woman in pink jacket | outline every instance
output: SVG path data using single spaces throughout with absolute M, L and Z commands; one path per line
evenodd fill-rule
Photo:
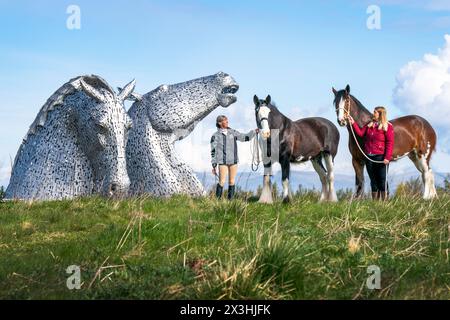
M 366 159 L 366 163 L 367 171 L 371 181 L 372 197 L 374 199 L 380 199 L 384 200 L 388 198 L 388 189 L 386 189 L 386 176 L 387 168 L 392 158 L 394 142 L 394 132 L 392 124 L 387 121 L 387 113 L 385 107 L 376 107 L 373 113 L 373 117 L 372 121 L 361 128 L 358 125 L 351 116 L 348 116 L 349 121 L 357 135 L 364 138 L 364 151 L 369 158 L 376 161 L 383 161 L 383 163 L 375 163 Z

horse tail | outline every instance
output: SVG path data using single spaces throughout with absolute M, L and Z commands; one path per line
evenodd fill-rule
M 338 130 L 334 124 L 330 122 L 329 122 L 327 126 L 323 127 L 325 128 L 324 133 L 324 143 L 322 151 L 323 152 L 331 155 L 333 162 L 337 152 L 340 139 L 340 134 Z
M 419 154 L 425 155 L 427 164 L 429 167 L 430 163 L 431 157 L 433 153 L 436 149 L 437 140 L 437 136 L 435 131 L 431 125 L 426 119 L 419 117 L 420 121 L 421 119 L 422 129 L 420 132 L 418 141 L 419 149 L 418 147 Z
M 320 152 L 318 156 L 315 159 L 320 166 L 324 171 L 325 172 L 327 172 L 327 170 L 323 163 L 323 154 L 328 153 L 330 152 L 325 151 L 321 151 L 323 152 Z

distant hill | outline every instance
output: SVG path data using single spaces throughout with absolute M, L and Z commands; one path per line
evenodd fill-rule
M 295 192 L 301 184 L 303 188 L 310 189 L 320 189 L 321 185 L 318 177 L 315 172 L 305 171 L 292 171 L 290 181 L 292 190 Z M 236 184 L 244 190 L 255 192 L 262 183 L 262 176 L 261 172 L 242 171 L 238 173 L 236 180 Z M 402 174 L 398 173 L 389 175 L 389 182 L 392 190 L 394 191 L 399 183 L 420 177 L 419 171 L 412 170 Z M 354 189 L 355 181 L 353 175 L 337 174 L 335 176 L 335 185 L 337 189 Z M 207 189 L 213 187 L 216 183 L 214 176 L 209 172 L 196 172 L 196 175 Z M 435 175 L 436 186 L 441 186 L 444 184 L 444 180 L 448 173 L 437 172 Z M 272 182 L 276 182 L 281 189 L 281 173 L 279 170 L 272 178 Z M 9 178 L 6 180 L 0 181 L 0 187 L 2 184 L 6 190 Z M 369 179 L 366 175 L 366 191 L 369 187 Z
M 291 171 L 290 182 L 291 187 L 294 192 L 299 189 L 300 184 L 303 188 L 310 189 L 322 189 L 318 175 L 314 172 L 306 171 Z M 236 178 L 236 184 L 244 190 L 255 192 L 260 185 L 262 185 L 262 174 L 259 172 L 247 172 L 239 172 Z M 412 170 L 402 174 L 391 174 L 388 178 L 391 190 L 395 191 L 396 187 L 402 182 L 408 181 L 412 179 L 421 178 L 419 172 L 414 170 Z M 355 185 L 355 179 L 353 175 L 335 174 L 335 186 L 337 190 L 342 189 L 354 189 Z M 208 189 L 214 186 L 217 182 L 211 172 L 196 172 L 196 174 L 205 187 Z M 441 186 L 444 184 L 444 180 L 448 173 L 443 173 L 437 172 L 435 175 L 436 186 Z M 272 182 L 276 182 L 281 191 L 281 170 L 272 177 Z M 365 187 L 368 192 L 369 188 L 369 178 L 366 174 L 365 179 Z

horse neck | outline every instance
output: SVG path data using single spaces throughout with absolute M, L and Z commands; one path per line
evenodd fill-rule
M 352 100 L 351 101 L 351 107 L 350 114 L 358 125 L 362 127 L 371 121 L 372 117 L 371 113 L 355 98 L 351 96 Z
M 271 129 L 279 129 L 280 133 L 290 126 L 292 124 L 292 120 L 287 117 L 279 111 L 276 107 L 272 106 L 271 105 L 272 118 L 273 122 L 276 122 L 271 124 Z

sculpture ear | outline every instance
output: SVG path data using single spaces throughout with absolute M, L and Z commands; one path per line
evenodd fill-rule
M 104 95 L 98 90 L 89 84 L 84 81 L 85 80 L 80 80 L 80 83 L 83 90 L 87 95 L 96 100 L 99 102 L 106 102 L 106 99 Z
M 338 92 L 334 87 L 332 87 L 332 91 L 334 94 L 336 96 Z
M 265 100 L 267 105 L 271 103 L 271 97 L 272 96 L 268 95 Z
M 256 106 L 259 106 L 259 99 L 256 94 L 255 96 L 254 94 L 253 101 Z
M 348 84 L 345 89 L 346 93 L 349 94 L 350 94 L 350 87 Z
M 123 102 L 124 101 L 130 96 L 135 88 L 136 82 L 135 78 L 134 80 L 133 80 L 125 86 L 123 90 L 121 90 L 118 96 L 118 99 Z
M 143 96 L 140 94 L 136 92 L 131 92 L 125 100 L 136 102 L 141 101 L 143 100 Z M 117 87 L 119 94 L 124 90 L 120 87 Z

